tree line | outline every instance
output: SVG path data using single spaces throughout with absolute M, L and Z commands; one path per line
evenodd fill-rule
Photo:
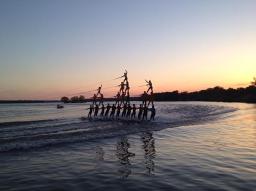
M 256 78 L 254 78 L 250 86 L 243 88 L 236 88 L 238 89 L 230 88 L 226 89 L 222 87 L 218 86 L 214 87 L 215 88 L 210 88 L 203 90 L 191 92 L 179 92 L 178 90 L 170 92 L 168 92 L 154 93 L 154 100 L 157 101 L 206 101 L 229 102 L 239 102 L 256 103 Z M 72 103 L 91 101 L 93 100 L 91 98 L 87 99 L 86 100 L 84 96 L 80 95 L 81 96 L 75 96 L 70 98 L 66 97 L 62 97 L 61 100 L 62 102 L 67 103 L 71 102 Z M 130 100 L 133 101 L 140 101 L 142 100 L 142 96 L 140 97 L 131 97 Z M 115 101 L 115 98 L 105 98 L 104 101 Z
M 245 88 L 239 88 L 235 89 L 231 88 L 225 89 L 221 87 L 218 86 L 213 88 L 209 88 L 205 90 L 198 91 L 192 92 L 182 92 L 176 91 L 168 92 L 156 93 L 155 96 L 155 100 L 158 101 L 207 101 L 228 102 L 239 102 L 256 103 L 256 86 L 251 85 Z

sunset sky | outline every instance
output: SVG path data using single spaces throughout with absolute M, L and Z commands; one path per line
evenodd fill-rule
M 256 74 L 256 0 L 250 0 L 125 0 L 37 0 L 0 0 L 0 99 L 58 99 L 64 95 L 70 96 L 94 89 L 102 83 L 106 96 L 111 96 L 116 92 L 119 81 L 113 79 L 123 74 L 124 70 L 127 69 L 130 82 L 132 95 L 140 94 L 146 87 L 138 87 L 145 84 L 145 79 L 151 79 L 156 92 L 177 90 L 182 91 L 193 91 L 215 86 L 230 87 L 247 86 Z M 91 96 L 91 92 L 84 95 Z

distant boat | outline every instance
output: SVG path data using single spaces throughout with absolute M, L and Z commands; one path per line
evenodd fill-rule
M 63 109 L 65 107 L 62 105 L 58 104 L 57 107 L 57 109 Z

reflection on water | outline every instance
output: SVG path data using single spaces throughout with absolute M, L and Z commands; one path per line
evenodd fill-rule
M 96 157 L 95 155 L 96 162 L 97 161 L 104 161 L 104 151 L 102 147 L 98 146 L 97 146 L 95 150 Z
M 95 151 L 95 165 L 94 169 L 99 172 L 101 172 L 102 168 L 103 168 L 102 166 L 104 163 L 104 151 L 102 147 L 100 146 L 96 146 Z
M 135 154 L 128 151 L 128 150 L 130 147 L 130 145 L 128 141 L 127 137 L 121 137 L 120 141 L 119 139 L 116 146 L 116 155 L 121 165 L 118 171 L 118 172 L 122 178 L 127 178 L 131 173 L 131 169 L 130 164 L 131 166 L 130 159 L 128 158 L 136 156 L 135 155 Z
M 143 145 L 142 146 L 145 152 L 144 156 L 145 162 L 145 166 L 147 170 L 148 175 L 153 175 L 154 169 L 155 164 L 153 159 L 155 158 L 155 154 L 156 152 L 155 148 L 155 144 L 153 136 L 153 133 L 149 132 L 148 132 L 142 134 L 141 139 L 143 143 Z
M 1 142 L 8 142 L 8 147 L 19 149 L 0 153 L 0 190 L 43 190 L 102 190 L 106 189 L 113 190 L 220 190 L 234 191 L 255 190 L 256 186 L 256 105 L 251 104 L 229 103 L 191 103 L 184 107 L 185 103 L 180 104 L 168 103 L 159 104 L 158 109 L 164 111 L 169 110 L 165 113 L 159 114 L 159 120 L 164 122 L 170 120 L 174 121 L 183 120 L 183 116 L 192 116 L 193 119 L 198 120 L 193 114 L 205 110 L 200 107 L 193 107 L 198 104 L 211 108 L 212 104 L 225 107 L 234 107 L 238 109 L 233 112 L 223 113 L 215 119 L 198 124 L 190 123 L 175 127 L 171 124 L 169 128 L 164 129 L 165 123 L 153 122 L 152 128 L 147 128 L 150 132 L 145 133 L 126 130 L 126 124 L 117 123 L 112 126 L 113 122 L 103 122 L 87 123 L 57 126 L 55 122 L 36 122 L 0 127 Z M 71 143 L 41 148 L 40 144 L 66 143 L 66 138 Z M 131 124 L 130 129 L 140 128 L 144 124 Z M 96 138 L 91 141 L 86 139 L 87 135 Z M 0 144 L 1 148 L 5 151 L 5 145 Z M 154 128 L 154 124 L 159 125 L 159 129 Z M 127 137 L 121 137 L 124 133 Z M 116 133 L 116 129 L 121 130 Z M 29 146 L 30 142 L 33 149 Z

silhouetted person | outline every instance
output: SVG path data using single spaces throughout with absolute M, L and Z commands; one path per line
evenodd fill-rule
M 102 104 L 100 116 L 103 117 L 105 112 L 105 108 L 104 104 Z
M 100 107 L 96 104 L 94 112 L 94 117 L 96 117 L 98 113 L 99 108 Z
M 96 96 L 97 94 L 97 96 L 101 94 L 101 92 L 102 84 L 99 88 L 98 86 L 97 92 Z
M 153 86 L 151 80 L 147 81 L 146 79 L 147 85 L 148 87 L 149 85 L 147 92 L 147 93 L 151 90 L 152 93 L 153 91 Z
M 128 91 L 127 93 L 126 100 L 126 104 L 129 104 L 130 102 L 130 95 Z
M 110 112 L 110 117 L 113 118 L 115 113 L 116 107 L 114 103 L 112 106 L 111 114 Z
M 148 107 L 146 106 L 144 106 L 143 111 L 143 116 L 142 120 L 146 119 L 147 121 L 148 113 Z
M 111 107 L 109 103 L 106 108 L 105 117 L 108 117 L 109 112 Z
M 122 117 L 125 117 L 126 115 L 127 108 L 127 104 L 124 104 L 123 110 L 122 113 Z
M 103 94 L 100 94 L 100 103 L 98 104 L 103 104 L 103 100 L 104 98 Z
M 135 118 L 136 114 L 136 109 L 137 109 L 135 105 L 136 104 L 133 104 L 132 111 L 131 118 Z
M 143 112 L 143 106 L 144 105 L 140 104 L 138 116 L 139 121 L 140 120 L 142 116 Z
M 132 108 L 130 104 L 128 104 L 127 109 L 126 117 L 129 118 L 130 117 Z
M 124 104 L 125 102 L 125 92 L 123 92 L 121 96 L 121 104 Z
M 116 102 L 114 103 L 119 104 L 121 96 L 119 91 L 115 97 L 116 97 Z
M 150 104 L 150 102 L 153 106 L 154 104 L 154 93 L 152 91 L 148 97 L 148 107 Z
M 148 96 L 147 92 L 145 90 L 144 92 L 141 97 L 142 97 L 142 105 L 145 106 L 147 102 Z
M 154 106 L 153 104 L 151 110 L 150 108 L 151 113 L 150 120 L 156 120 L 154 119 L 155 117 L 156 111 Z
M 119 84 L 120 88 L 119 92 L 122 93 L 124 92 L 125 86 L 124 82 L 121 82 L 120 86 Z
M 97 95 L 95 93 L 92 98 L 93 98 L 93 104 L 96 104 L 97 100 Z
M 119 105 L 117 105 L 116 118 L 119 118 L 120 113 L 121 109 L 121 106 Z
M 126 69 L 125 72 L 123 76 L 120 77 L 124 77 L 124 78 L 123 82 L 127 82 L 128 80 L 128 76 L 127 75 L 128 73 Z
M 88 118 L 91 118 L 92 113 L 94 109 L 94 106 L 92 105 L 90 105 L 88 116 Z
M 127 80 L 126 84 L 125 93 L 127 93 L 128 91 L 128 94 L 130 89 L 129 82 Z

